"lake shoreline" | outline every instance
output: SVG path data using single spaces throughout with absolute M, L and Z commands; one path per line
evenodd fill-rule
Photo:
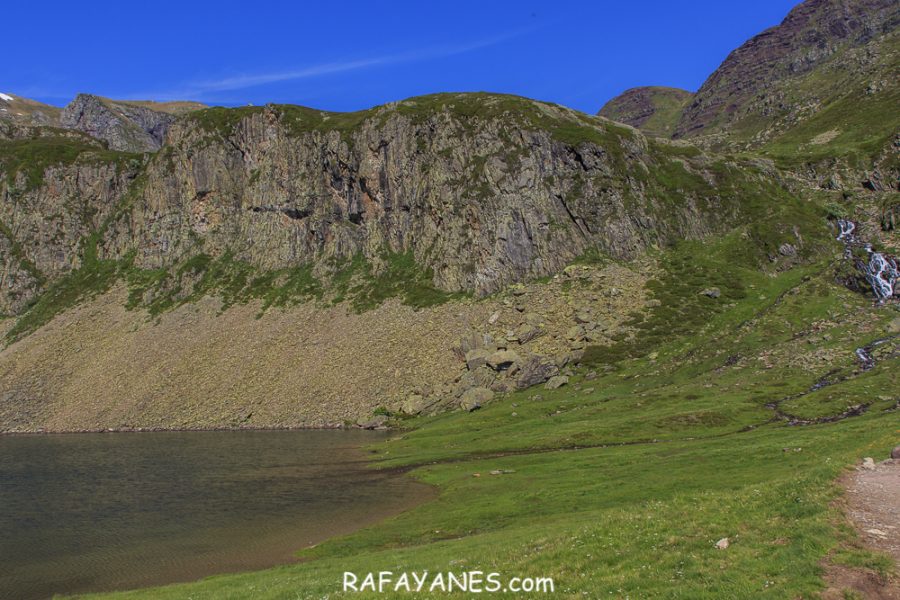
M 385 426 L 370 428 L 335 423 L 322 425 L 262 426 L 238 426 L 180 427 L 137 427 L 103 428 L 55 429 L 18 430 L 0 430 L 0 436 L 60 435 L 67 434 L 129 433 L 187 432 L 222 432 L 229 431 L 233 432 L 248 431 L 332 431 L 336 430 L 357 431 L 397 431 L 396 428 Z
M 385 439 L 385 433 L 343 427 L 346 437 L 333 428 L 292 435 L 286 429 L 270 430 L 274 437 L 247 428 L 233 431 L 251 436 L 182 436 L 204 431 L 160 431 L 167 436 L 162 445 L 145 436 L 77 436 L 21 434 L 6 436 L 6 462 L 0 465 L 0 480 L 19 482 L 15 488 L 5 488 L 10 509 L 6 521 L 0 518 L 0 529 L 13 537 L 5 543 L 24 547 L 26 556 L 7 553 L 0 585 L 16 589 L 21 598 L 37 600 L 55 594 L 89 594 L 142 589 L 194 581 L 212 576 L 264 570 L 305 561 L 298 554 L 319 544 L 366 529 L 437 498 L 439 489 L 408 475 L 409 468 L 374 468 L 375 457 L 367 451 L 369 443 Z M 89 489 L 77 489 L 78 474 L 98 460 L 103 463 Z M 63 514 L 82 531 L 74 536 L 46 516 Z M 44 522 L 44 536 L 22 531 L 20 523 Z M 223 528 L 221 516 L 232 515 L 236 504 L 244 512 Z M 122 507 L 133 505 L 138 512 L 123 518 Z M 29 495 L 16 491 L 24 486 L 34 488 Z M 170 559 L 173 554 L 183 556 L 174 565 Z M 33 540 L 54 540 L 51 546 Z M 146 512 L 148 497 L 154 510 Z M 142 499 L 135 503 L 135 488 Z M 30 498 L 43 498 L 36 505 Z

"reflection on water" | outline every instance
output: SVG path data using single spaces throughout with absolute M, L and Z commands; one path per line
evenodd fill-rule
M 180 432 L 22 436 L 0 436 L 0 598 L 45 598 L 57 593 L 124 589 L 199 578 L 214 573 L 255 569 L 291 561 L 294 551 L 334 535 L 347 532 L 404 509 L 430 496 L 430 489 L 404 476 L 367 469 L 362 445 L 378 441 L 383 434 L 358 431 L 245 431 L 237 432 Z

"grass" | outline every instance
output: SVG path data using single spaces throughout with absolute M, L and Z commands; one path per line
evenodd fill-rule
M 38 188 L 42 183 L 46 169 L 55 165 L 69 165 L 77 163 L 92 164 L 112 163 L 118 165 L 130 160 L 136 160 L 140 156 L 135 154 L 106 150 L 95 143 L 77 139 L 72 136 L 48 136 L 17 140 L 0 140 L 0 171 L 5 172 L 8 187 L 12 188 L 16 186 L 16 177 L 20 172 L 24 177 L 24 187 L 21 191 L 29 191 Z
M 129 260 L 123 275 L 129 287 L 128 308 L 145 308 L 152 317 L 178 306 L 197 301 L 206 296 L 217 296 L 222 300 L 222 311 L 236 304 L 244 304 L 254 300 L 262 300 L 262 311 L 274 306 L 281 307 L 319 298 L 322 294 L 321 284 L 312 276 L 312 268 L 307 265 L 284 269 L 265 271 L 234 257 L 233 253 L 226 251 L 222 256 L 215 257 L 202 253 L 195 255 L 173 269 L 136 269 Z
M 312 265 L 306 264 L 282 269 L 266 270 L 239 259 L 229 250 L 217 258 L 201 252 L 172 268 L 145 269 L 134 266 L 134 254 L 130 253 L 119 260 L 98 260 L 96 246 L 100 233 L 84 239 L 85 257 L 80 267 L 52 283 L 6 334 L 8 344 L 38 329 L 60 313 L 97 294 L 105 292 L 117 281 L 125 282 L 129 292 L 125 308 L 145 310 L 153 318 L 176 307 L 198 301 L 206 296 L 219 297 L 223 311 L 234 305 L 261 301 L 260 315 L 271 308 L 287 307 L 306 302 L 327 301 L 332 304 L 346 301 L 356 313 L 372 310 L 391 298 L 399 298 L 404 304 L 417 308 L 425 308 L 463 297 L 467 294 L 446 292 L 435 287 L 432 282 L 433 272 L 418 265 L 411 252 L 401 253 L 384 252 L 376 265 L 361 255 L 337 264 L 333 274 L 320 279 L 314 275 Z
M 617 361 L 616 369 L 581 366 L 566 387 L 551 391 L 538 388 L 506 395 L 473 413 L 458 412 L 394 421 L 404 429 L 371 451 L 378 468 L 402 468 L 439 489 L 439 498 L 377 525 L 300 552 L 305 562 L 258 572 L 216 576 L 196 582 L 104 596 L 115 598 L 349 598 L 339 591 L 343 572 L 481 570 L 511 576 L 553 576 L 559 597 L 704 598 L 807 598 L 822 592 L 822 565 L 826 560 L 886 574 L 895 568 L 884 556 L 861 549 L 836 507 L 835 477 L 864 456 L 885 457 L 900 435 L 896 408 L 900 357 L 887 351 L 873 370 L 854 374 L 853 349 L 878 337 L 897 312 L 833 284 L 823 261 L 770 274 L 739 265 L 727 271 L 728 241 L 703 253 L 684 246 L 661 256 L 667 266 L 655 292 L 677 311 L 648 317 L 654 324 L 644 335 L 670 328 L 653 343 L 654 354 Z M 817 425 L 789 426 L 768 405 L 809 416 L 837 416 L 848 402 L 867 402 L 870 408 L 860 416 Z M 716 282 L 724 293 L 711 311 L 696 288 Z M 837 366 L 847 377 L 812 394 L 810 387 Z M 824 350 L 835 356 L 825 363 L 806 364 Z M 724 536 L 732 543 L 726 551 L 713 547 Z
M 374 309 L 390 298 L 400 298 L 403 303 L 416 308 L 423 308 L 440 304 L 463 296 L 438 290 L 432 283 L 433 273 L 417 264 L 411 252 L 403 253 L 383 252 L 377 265 L 358 254 L 350 260 L 336 261 L 333 274 L 317 279 L 310 264 L 266 271 L 237 258 L 227 250 L 222 256 L 214 257 L 201 253 L 192 257 L 174 269 L 145 270 L 133 268 L 128 261 L 123 272 L 129 287 L 128 308 L 145 307 L 153 317 L 179 305 L 194 302 L 205 296 L 216 296 L 222 300 L 222 311 L 233 305 L 262 300 L 261 312 L 273 307 L 284 307 L 311 301 L 347 302 L 357 313 Z
M 760 149 L 764 155 L 770 156 L 785 168 L 795 168 L 807 162 L 815 162 L 837 158 L 847 160 L 852 167 L 863 169 L 880 153 L 884 151 L 900 126 L 900 121 L 894 109 L 900 102 L 900 90 L 893 88 L 878 94 L 870 95 L 861 90 L 846 95 L 830 103 L 810 118 L 791 128 Z M 816 136 L 832 131 L 836 135 L 826 143 L 815 144 Z
M 399 253 L 386 251 L 380 257 L 380 264 L 374 264 L 358 255 L 349 260 L 338 262 L 332 281 L 334 292 L 332 303 L 348 301 L 355 311 L 362 312 L 375 308 L 391 297 L 399 297 L 403 303 L 416 308 L 425 308 L 463 297 L 466 294 L 446 292 L 435 287 L 433 283 L 433 271 L 418 265 L 412 252 Z
M 90 237 L 85 242 L 82 263 L 78 268 L 50 284 L 46 289 L 6 333 L 6 341 L 10 343 L 36 330 L 50 321 L 56 315 L 90 297 L 107 291 L 119 276 L 119 261 L 104 260 L 97 258 L 96 238 Z
M 324 111 L 293 105 L 270 105 L 290 135 L 301 136 L 315 132 L 324 133 L 336 131 L 346 143 L 352 145 L 353 136 L 367 120 L 381 126 L 394 114 L 404 116 L 418 126 L 445 113 L 452 114 L 467 133 L 477 133 L 487 121 L 502 120 L 516 129 L 543 130 L 560 142 L 574 146 L 589 143 L 600 145 L 623 167 L 622 139 L 630 139 L 635 136 L 628 128 L 612 124 L 606 120 L 569 110 L 556 105 L 512 95 L 477 92 L 467 93 L 441 93 L 415 97 L 399 102 L 360 111 L 344 113 Z M 250 107 L 232 108 L 214 107 L 190 113 L 187 118 L 198 125 L 207 135 L 229 136 L 243 119 L 263 111 L 265 107 Z

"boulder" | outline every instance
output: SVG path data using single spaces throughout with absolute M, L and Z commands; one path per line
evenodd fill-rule
M 575 314 L 573 318 L 576 323 L 581 324 L 586 324 L 591 322 L 591 316 L 586 312 L 581 311 Z
M 489 389 L 496 393 L 507 393 L 515 391 L 515 383 L 508 379 L 496 378 Z
M 716 549 L 723 550 L 728 548 L 730 544 L 729 538 L 722 538 L 716 542 L 715 547 Z
M 480 348 L 483 346 L 482 336 L 473 331 L 468 331 L 460 338 L 459 347 L 464 355 L 465 354 L 475 349 Z
M 494 396 L 494 392 L 489 389 L 481 387 L 476 387 L 470 389 L 463 393 L 459 404 L 462 409 L 471 412 L 481 407 L 492 400 Z
M 544 319 L 538 314 L 533 312 L 529 312 L 524 315 L 524 322 L 535 327 L 539 327 L 543 325 Z M 897 320 L 900 321 L 900 319 Z
M 863 458 L 862 467 L 865 470 L 875 470 L 876 466 L 873 458 L 869 457 Z
M 891 458 L 895 460 L 900 459 L 900 445 L 899 445 L 895 447 L 894 447 L 891 452 Z
M 568 384 L 569 380 L 569 377 L 564 375 L 557 375 L 552 377 L 546 382 L 545 387 L 546 389 L 551 390 L 557 389 Z
M 544 357 L 536 356 L 531 356 L 519 363 L 519 370 L 516 375 L 515 385 L 517 389 L 525 389 L 544 382 L 559 373 L 558 367 L 552 362 Z
M 720 289 L 716 287 L 711 287 L 713 288 L 708 288 L 701 291 L 701 294 L 710 298 L 715 299 L 719 298 L 721 295 Z
M 565 337 L 569 340 L 576 341 L 581 339 L 584 335 L 585 331 L 583 325 L 577 325 L 568 329 Z
M 797 251 L 796 247 L 789 243 L 785 243 L 779 246 L 779 253 L 783 256 L 788 257 L 792 257 L 797 255 Z
M 357 422 L 357 426 L 364 429 L 375 429 L 384 426 L 388 419 L 386 415 L 376 415 L 369 418 L 360 418 Z
M 540 327 L 525 323 L 520 325 L 515 332 L 515 336 L 518 340 L 520 344 L 525 344 L 535 339 L 544 333 Z
M 421 413 L 426 407 L 426 402 L 424 397 L 420 394 L 413 393 L 406 397 L 401 404 L 400 410 L 403 414 L 410 415 L 415 415 Z
M 887 327 L 887 333 L 900 333 L 900 317 L 896 317 L 890 322 Z
M 493 353 L 483 348 L 476 348 L 466 352 L 465 357 L 466 366 L 470 371 L 474 371 L 480 367 L 486 365 L 488 357 Z
M 475 382 L 477 387 L 490 388 L 497 378 L 497 374 L 492 369 L 485 365 L 482 366 L 473 371 Z
M 488 365 L 496 371 L 500 371 L 510 369 L 515 364 L 521 360 L 520 356 L 516 352 L 509 350 L 498 350 L 487 357 L 486 361 Z

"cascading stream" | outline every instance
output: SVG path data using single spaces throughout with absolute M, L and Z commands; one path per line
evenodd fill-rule
M 900 269 L 895 258 L 873 250 L 871 244 L 863 242 L 856 236 L 856 224 L 852 221 L 838 218 L 837 222 L 840 232 L 836 240 L 844 242 L 845 248 L 845 257 L 850 259 L 854 245 L 865 249 L 868 255 L 868 262 L 859 265 L 867 280 L 870 284 L 877 299 L 882 302 L 893 297 L 900 277 Z

